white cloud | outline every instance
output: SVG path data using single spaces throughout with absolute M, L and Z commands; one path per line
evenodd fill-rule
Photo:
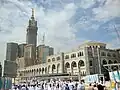
M 119 11 L 120 7 L 120 0 L 106 0 L 106 1 L 105 5 L 100 7 L 96 8 L 93 9 L 93 13 L 95 14 L 95 19 L 98 20 L 106 20 L 104 19 L 109 20 L 112 18 L 117 17 L 119 17 L 120 15 L 120 9 Z
M 75 14 L 76 9 L 78 9 L 76 5 L 73 3 L 65 4 L 63 1 L 62 6 L 62 10 L 60 11 L 59 9 L 59 11 L 52 9 L 48 9 L 46 12 L 45 9 L 40 4 L 39 8 L 36 4 L 30 2 L 30 0 L 25 0 L 27 1 L 21 0 L 0 0 L 0 14 L 1 12 L 0 19 L 0 38 L 5 38 L 0 40 L 0 54 L 1 60 L 4 60 L 5 59 L 5 55 L 6 43 L 10 41 L 11 42 L 12 41 L 20 43 L 24 43 L 26 38 L 26 30 L 28 23 L 28 21 L 31 15 L 31 8 L 34 7 L 35 9 L 35 13 L 36 19 L 38 22 L 38 29 L 39 27 L 38 34 L 38 44 L 42 43 L 41 42 L 43 33 L 45 32 L 45 41 L 46 45 L 48 45 L 52 46 L 56 49 L 58 49 L 56 51 L 60 49 L 63 51 L 69 50 L 73 47 L 78 46 L 81 42 L 85 40 L 84 38 L 79 39 L 75 34 L 79 29 L 76 30 L 77 27 L 83 28 L 95 29 L 99 28 L 99 25 L 97 25 L 90 22 L 95 19 L 89 17 L 89 16 L 85 18 L 89 19 L 84 21 L 85 17 L 83 18 L 81 17 L 78 21 L 75 26 L 71 27 L 69 23 L 69 19 Z M 110 2 L 106 2 L 105 6 L 99 8 L 95 8 L 93 11 L 96 16 L 95 18 L 98 20 L 99 19 L 104 18 L 108 18 L 112 16 L 118 16 L 119 11 L 118 11 L 117 7 L 119 7 L 119 2 L 118 0 L 114 0 L 113 2 L 115 3 L 109 3 L 112 2 L 111 0 L 108 1 Z M 77 0 L 80 7 L 85 9 L 90 7 L 95 4 L 95 1 L 97 0 Z M 53 4 L 50 1 L 46 3 Z M 109 15 L 106 14 L 106 12 L 109 12 Z M 102 12 L 104 11 L 105 13 Z
M 85 9 L 89 8 L 93 5 L 94 5 L 96 0 L 74 0 L 74 1 L 78 7 L 84 8 Z
M 0 38 L 5 38 L 1 40 L 0 41 L 0 54 L 1 60 L 3 60 L 5 59 L 5 55 L 6 43 L 10 41 L 21 43 L 25 42 L 26 36 L 26 30 L 28 23 L 28 19 L 30 18 L 31 14 L 31 8 L 34 7 L 35 7 L 35 15 L 38 22 L 38 28 L 39 26 L 38 35 L 38 42 L 40 45 L 41 41 L 42 35 L 45 31 L 46 36 L 45 43 L 52 46 L 56 49 L 67 50 L 74 46 L 76 46 L 77 43 L 84 39 L 80 39 L 76 38 L 75 33 L 76 32 L 75 29 L 70 26 L 68 20 L 74 15 L 76 8 L 76 6 L 72 3 L 68 4 L 64 6 L 64 9 L 59 12 L 54 11 L 50 10 L 47 11 L 49 12 L 44 12 L 44 8 L 40 7 L 38 7 L 32 3 L 28 2 L 21 1 L 21 2 L 17 0 L 6 0 L 3 5 L 1 4 L 2 5 L 0 9 L 0 14 L 1 12 L 0 18 L 2 19 L 2 23 L 0 25 L 3 32 L 0 32 Z M 2 2 L 0 2 L 0 3 L 4 3 Z M 10 33 L 5 33 L 8 32 Z
M 112 41 L 107 42 L 107 48 L 115 49 L 120 48 L 120 40 L 117 36 L 116 38 L 111 40 Z

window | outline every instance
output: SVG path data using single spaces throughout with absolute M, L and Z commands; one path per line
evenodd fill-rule
M 116 57 L 116 55 L 117 54 L 113 53 L 113 57 Z
M 115 59 L 114 63 L 116 64 L 117 62 Z
M 49 60 L 48 58 L 48 62 L 51 62 L 50 58 Z
M 102 61 L 103 65 L 106 65 L 108 63 L 106 62 L 108 61 L 104 60 Z
M 52 61 L 55 61 L 55 58 L 52 58 Z
M 113 63 L 110 59 L 108 62 L 108 64 L 112 64 Z
M 84 66 L 85 66 L 85 64 L 83 60 L 81 60 L 78 62 L 78 66 L 81 66 L 79 67 Z
M 78 54 L 78 58 L 81 54 L 81 53 L 80 51 Z
M 109 53 L 106 54 L 108 55 L 106 56 L 111 57 L 111 54 Z
M 81 52 L 81 56 L 84 56 L 83 52 Z
M 65 59 L 69 59 L 69 55 L 67 55 L 66 54 Z
M 76 54 L 73 54 L 73 57 L 76 57 Z
M 75 61 L 73 61 L 71 65 L 73 67 L 77 67 L 77 65 Z
M 92 66 L 92 62 L 91 59 L 89 63 L 90 65 L 91 66 Z
M 76 56 L 76 54 L 72 54 L 71 57 L 71 58 L 75 58 Z
M 60 57 L 57 57 L 57 60 L 60 60 Z
M 84 52 L 79 52 L 78 55 L 78 57 L 83 56 L 84 56 L 83 53 Z
M 101 56 L 106 56 L 106 53 L 105 52 L 101 52 Z

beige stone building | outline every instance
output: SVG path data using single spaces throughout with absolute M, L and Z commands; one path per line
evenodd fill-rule
M 94 42 L 90 41 L 90 42 L 85 43 L 81 45 L 77 48 L 76 49 L 69 52 L 63 52 L 58 54 L 52 55 L 47 57 L 46 63 L 42 64 L 35 65 L 27 67 L 22 68 L 18 68 L 18 73 L 17 80 L 18 78 L 19 82 L 28 81 L 34 78 L 41 79 L 59 78 L 65 79 L 68 78 L 73 78 L 77 79 L 78 77 L 78 76 L 82 78 L 87 75 L 94 74 L 100 74 L 105 72 L 104 69 L 108 71 L 112 71 L 120 68 L 120 66 L 118 63 L 120 62 L 119 51 L 120 50 L 116 50 L 108 49 L 106 48 L 106 44 L 98 42 Z

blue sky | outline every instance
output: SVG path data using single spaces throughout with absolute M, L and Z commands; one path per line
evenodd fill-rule
M 31 15 L 31 8 L 35 8 L 35 15 L 36 19 L 38 22 L 38 29 L 39 27 L 38 34 L 38 44 L 41 44 L 42 36 L 44 32 L 45 34 L 45 44 L 51 46 L 55 48 L 56 52 L 60 50 L 61 51 L 69 51 L 73 48 L 75 48 L 86 41 L 92 40 L 93 41 L 98 41 L 102 42 L 107 43 L 108 48 L 119 48 L 120 43 L 119 43 L 116 32 L 115 31 L 113 26 L 115 26 L 119 32 L 120 24 L 120 0 L 0 0 L 0 52 L 0 56 L 1 60 L 5 60 L 6 43 L 8 42 L 12 42 L 25 43 L 26 39 L 26 29 L 28 25 L 28 21 Z

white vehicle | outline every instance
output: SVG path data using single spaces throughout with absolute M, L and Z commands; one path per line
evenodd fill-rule
M 103 84 L 105 80 L 104 79 L 104 75 L 102 74 L 92 74 L 94 75 L 89 75 L 85 76 L 84 81 L 85 79 L 85 83 L 89 84 L 90 83 L 96 83 L 94 82 L 99 83 Z

